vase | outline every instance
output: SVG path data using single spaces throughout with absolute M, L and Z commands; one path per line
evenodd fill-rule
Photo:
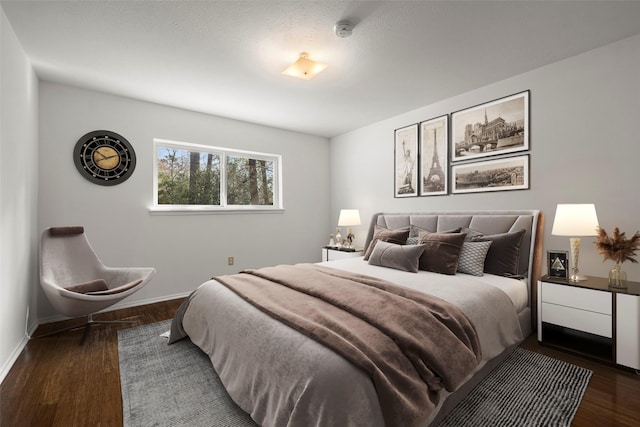
M 610 287 L 622 289 L 627 287 L 627 276 L 626 272 L 621 269 L 621 263 L 616 263 L 614 267 L 609 272 L 609 283 Z

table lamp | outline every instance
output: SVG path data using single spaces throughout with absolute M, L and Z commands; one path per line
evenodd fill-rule
M 582 281 L 588 279 L 584 276 L 579 274 L 578 264 L 580 245 L 580 236 L 597 236 L 598 221 L 594 204 L 558 204 L 556 210 L 552 231 L 552 235 L 565 236 L 570 236 L 570 252 L 572 272 L 570 279 L 572 281 Z
M 345 247 L 350 248 L 355 237 L 352 232 L 352 226 L 356 226 L 361 225 L 359 210 L 355 209 L 341 209 L 338 222 L 338 226 L 342 227 L 344 226 L 348 227 L 347 231 L 346 242 Z

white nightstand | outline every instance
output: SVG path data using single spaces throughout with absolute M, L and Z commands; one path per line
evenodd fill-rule
M 575 282 L 568 282 L 545 276 L 538 283 L 538 340 L 543 344 L 558 347 L 605 361 L 640 370 L 640 282 L 627 282 L 627 289 L 620 290 L 609 288 L 608 280 L 603 278 L 589 277 L 587 281 Z
M 363 250 L 361 249 L 348 250 L 344 248 L 332 247 L 326 246 L 322 248 L 322 261 L 331 261 L 340 259 L 358 257 L 363 256 Z

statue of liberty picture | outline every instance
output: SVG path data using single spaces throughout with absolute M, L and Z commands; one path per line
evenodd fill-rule
M 395 197 L 408 197 L 417 196 L 418 192 L 418 125 L 415 124 L 395 130 Z

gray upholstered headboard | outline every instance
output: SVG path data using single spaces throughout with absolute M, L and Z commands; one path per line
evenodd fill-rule
M 460 227 L 467 227 L 481 232 L 485 234 L 496 234 L 516 231 L 522 229 L 526 230 L 521 244 L 519 262 L 519 273 L 527 277 L 530 290 L 530 305 L 532 309 L 532 324 L 535 318 L 536 290 L 536 283 L 540 275 L 542 246 L 543 222 L 543 214 L 537 210 L 493 210 L 491 211 L 456 211 L 405 213 L 377 213 L 372 216 L 364 248 L 368 247 L 374 233 L 375 224 L 390 229 L 396 229 L 414 225 L 428 231 L 434 232 L 451 230 Z

